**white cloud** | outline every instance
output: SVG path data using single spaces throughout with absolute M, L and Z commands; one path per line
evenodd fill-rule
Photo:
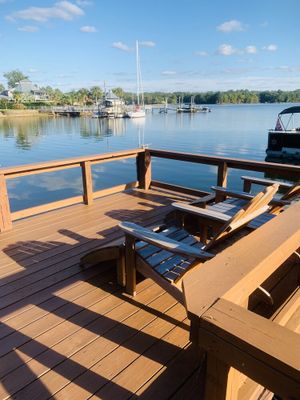
M 277 45 L 273 44 L 269 44 L 271 45 L 265 46 L 264 45 L 263 50 L 269 51 L 272 52 L 277 51 L 278 48 Z
M 24 27 L 19 27 L 18 30 L 24 32 L 31 32 L 31 33 L 39 31 L 39 28 L 35 26 L 22 26 Z
M 221 44 L 217 50 L 217 53 L 224 56 L 229 56 L 237 53 L 238 51 L 232 45 L 228 44 Z
M 195 50 L 194 55 L 204 57 L 208 55 L 209 54 L 205 51 L 196 51 Z
M 32 20 L 38 22 L 45 22 L 51 19 L 60 19 L 68 21 L 72 20 L 76 17 L 84 15 L 84 11 L 79 7 L 75 4 L 68 1 L 59 1 L 51 7 L 30 7 L 26 9 L 15 12 L 9 16 L 7 16 L 7 19 L 12 20 L 22 19 L 25 20 Z
M 76 4 L 81 7 L 85 7 L 90 5 L 94 2 L 87 0 L 76 0 Z
M 97 29 L 93 26 L 82 26 L 80 29 L 81 32 L 89 33 L 93 33 L 97 32 Z
M 132 51 L 132 50 L 129 46 L 124 43 L 120 41 L 116 42 L 115 41 L 112 45 L 112 47 L 126 52 Z
M 155 47 L 156 45 L 156 43 L 152 41 L 142 41 L 138 43 L 140 44 L 139 45 L 143 46 L 144 47 Z
M 250 45 L 245 48 L 246 53 L 251 54 L 255 54 L 257 53 L 257 49 L 256 46 Z
M 28 71 L 30 73 L 35 73 L 40 72 L 38 70 L 33 68 L 29 68 Z
M 229 20 L 231 21 L 227 21 L 218 26 L 217 25 L 217 30 L 224 32 L 240 31 L 244 31 L 245 29 L 241 22 L 237 20 Z
M 176 71 L 170 70 L 166 70 L 161 72 L 162 75 L 171 76 L 176 75 Z

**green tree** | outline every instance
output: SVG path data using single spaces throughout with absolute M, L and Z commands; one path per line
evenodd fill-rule
M 124 96 L 125 94 L 123 89 L 119 87 L 112 89 L 112 92 L 117 96 L 122 99 L 124 99 Z
M 86 105 L 87 101 L 88 101 L 89 91 L 87 89 L 83 88 L 82 88 L 78 90 L 76 94 L 77 100 L 78 103 L 82 105 Z
M 96 102 L 98 101 L 99 103 L 100 98 L 101 100 L 103 96 L 103 92 L 102 89 L 98 86 L 92 86 L 90 90 L 90 95 L 93 101 Z
M 4 85 L 0 83 L 0 93 L 5 90 L 5 89 Z
M 9 88 L 14 88 L 17 84 L 19 82 L 22 80 L 28 79 L 28 76 L 24 75 L 21 71 L 17 70 L 13 70 L 3 74 L 4 78 L 6 78 L 7 82 Z

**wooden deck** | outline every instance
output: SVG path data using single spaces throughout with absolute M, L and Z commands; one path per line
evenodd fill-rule
M 131 190 L 95 200 L 91 206 L 80 204 L 15 222 L 13 230 L 1 234 L 0 239 L 1 300 L 0 305 L 0 372 L 1 380 L 0 399 L 79 399 L 99 398 L 104 399 L 126 399 L 138 397 L 145 399 L 188 399 L 199 398 L 200 391 L 201 361 L 191 349 L 189 338 L 189 324 L 185 309 L 159 287 L 149 280 L 142 281 L 138 286 L 138 294 L 134 299 L 125 295 L 116 284 L 116 272 L 113 263 L 105 263 L 82 270 L 79 264 L 80 256 L 102 245 L 107 244 L 122 236 L 117 224 L 122 220 L 130 220 L 147 226 L 161 222 L 170 208 L 170 203 L 188 197 L 165 191 L 153 191 Z

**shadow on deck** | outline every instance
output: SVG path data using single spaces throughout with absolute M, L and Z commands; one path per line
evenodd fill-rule
M 143 280 L 138 286 L 138 295 L 133 299 L 125 294 L 117 287 L 115 265 L 109 262 L 82 270 L 79 264 L 81 256 L 101 245 L 109 244 L 122 236 L 116 224 L 122 220 L 130 220 L 148 226 L 162 222 L 168 212 L 172 201 L 187 198 L 170 192 L 150 190 L 146 193 L 138 190 L 120 193 L 97 200 L 92 206 L 78 205 L 62 209 L 17 222 L 13 231 L 1 234 L 0 273 L 1 296 L 0 311 L 0 373 L 1 381 L 0 398 L 29 399 L 75 399 L 99 398 L 104 399 L 128 399 L 134 397 L 162 399 L 192 399 L 201 396 L 201 359 L 191 346 L 189 340 L 189 325 L 185 309 L 159 287 L 149 280 Z

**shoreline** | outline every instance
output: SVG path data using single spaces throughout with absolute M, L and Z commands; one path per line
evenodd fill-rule
M 24 110 L 4 109 L 0 109 L 0 118 L 15 117 L 25 117 L 36 116 L 40 115 L 40 114 L 39 110 Z

